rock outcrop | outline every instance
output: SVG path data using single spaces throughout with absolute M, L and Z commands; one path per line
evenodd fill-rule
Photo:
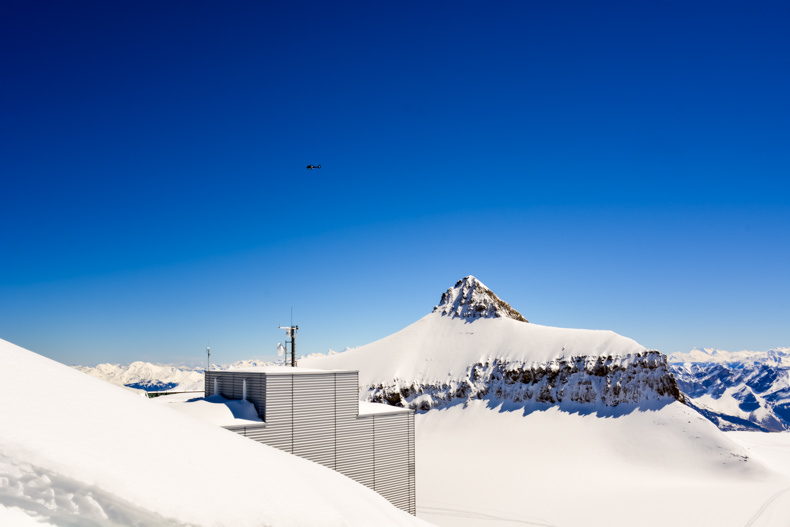
M 460 402 L 488 397 L 500 400 L 520 403 L 530 401 L 549 405 L 565 401 L 586 404 L 601 404 L 611 407 L 624 403 L 636 403 L 669 398 L 684 402 L 684 398 L 667 366 L 666 356 L 655 350 L 648 351 L 623 357 L 595 356 L 560 358 L 541 364 L 495 360 L 470 365 L 465 379 L 438 383 L 423 383 L 398 380 L 367 387 L 367 400 L 424 411 Z

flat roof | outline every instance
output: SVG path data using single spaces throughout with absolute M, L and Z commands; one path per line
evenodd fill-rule
M 405 408 L 392 406 L 387 404 L 366 402 L 360 401 L 359 404 L 359 416 L 389 414 L 411 412 L 412 410 Z
M 224 370 L 208 370 L 212 372 L 229 372 L 252 373 L 263 373 L 269 375 L 276 375 L 280 374 L 291 375 L 314 374 L 337 373 L 358 373 L 358 370 L 330 370 L 310 368 L 305 368 L 285 366 L 257 366 L 259 367 L 232 368 Z
M 259 418 L 253 404 L 248 401 L 226 399 L 222 396 L 196 397 L 192 394 L 181 393 L 161 396 L 151 399 L 153 403 L 167 406 L 201 420 L 224 427 L 231 426 L 265 426 L 265 422 Z M 375 415 L 395 414 L 410 412 L 410 409 L 392 406 L 386 404 L 365 402 L 359 401 L 359 417 L 365 417 Z

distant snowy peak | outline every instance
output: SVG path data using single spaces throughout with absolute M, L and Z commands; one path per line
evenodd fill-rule
M 755 364 L 759 363 L 778 366 L 790 367 L 790 348 L 783 347 L 762 351 L 742 351 L 732 352 L 710 348 L 699 349 L 695 348 L 688 352 L 674 352 L 668 356 L 669 362 L 674 364 L 693 363 L 709 363 L 728 364 L 732 363 L 751 364 Z
M 107 363 L 98 365 L 94 367 L 76 366 L 74 368 L 85 373 L 108 382 L 135 390 L 154 391 L 166 391 L 170 390 L 185 391 L 203 390 L 204 381 L 204 368 L 156 364 L 145 362 L 137 361 L 127 365 L 111 364 Z M 229 364 L 218 365 L 212 363 L 210 369 L 218 370 L 247 368 L 272 365 L 273 363 L 256 360 L 244 360 Z
M 524 322 L 528 322 L 521 314 L 500 298 L 475 277 L 470 275 L 458 281 L 454 286 L 443 293 L 439 305 L 434 308 L 433 312 L 449 316 L 453 318 L 509 318 Z
M 668 357 L 669 363 L 681 391 L 687 396 L 689 403 L 723 430 L 747 430 L 782 431 L 790 429 L 790 348 L 776 348 L 766 351 L 742 351 L 732 352 L 710 348 L 673 353 Z
M 177 388 L 181 390 L 192 390 L 203 384 L 203 368 L 187 368 L 170 365 L 154 364 L 140 361 L 136 361 L 127 365 L 111 364 L 107 363 L 98 365 L 94 367 L 74 366 L 77 370 L 108 382 L 135 390 L 154 391 L 172 390 Z

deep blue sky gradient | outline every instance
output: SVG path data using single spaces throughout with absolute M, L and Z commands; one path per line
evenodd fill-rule
M 446 288 L 472 273 L 534 323 L 612 330 L 667 353 L 697 346 L 737 350 L 790 346 L 790 43 L 787 2 L 468 2 L 233 2 L 8 2 L 0 4 L 0 191 L 0 337 L 69 364 L 142 361 L 198 363 L 210 341 L 217 362 L 272 356 L 293 308 L 301 352 L 317 352 L 365 344 L 398 330 L 430 311 Z

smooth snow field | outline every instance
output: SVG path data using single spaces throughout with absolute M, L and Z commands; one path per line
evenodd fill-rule
M 7 374 L 0 387 L 0 525 L 113 526 L 304 526 L 405 526 L 426 525 L 422 521 L 394 507 L 379 494 L 327 468 L 261 444 L 192 417 L 14 345 L 0 339 L 0 365 Z
M 772 469 L 781 473 L 790 478 L 790 432 L 774 433 L 734 431 L 725 433 L 728 437 L 746 448 L 750 455 Z M 759 510 L 755 512 L 752 523 L 746 525 L 790 525 L 790 486 L 777 492 L 767 500 Z
M 544 363 L 558 357 L 612 355 L 624 356 L 645 351 L 644 347 L 632 340 L 610 331 L 557 328 L 525 323 L 506 318 L 478 319 L 472 322 L 452 318 L 436 313 L 430 313 L 404 329 L 378 341 L 340 353 L 327 356 L 318 356 L 300 360 L 300 366 L 324 369 L 346 369 L 359 370 L 361 386 L 401 379 L 419 382 L 446 381 L 464 379 L 469 366 L 478 362 L 495 359 Z
M 737 436 L 738 444 L 697 413 L 679 403 L 655 403 L 651 406 L 585 409 L 580 413 L 571 407 L 504 408 L 483 400 L 416 415 L 417 515 L 441 526 L 475 527 L 490 526 L 669 526 L 677 527 L 722 526 L 790 526 L 790 478 L 771 469 L 771 456 L 781 459 L 790 473 L 790 434 L 745 434 L 760 446 L 755 448 Z

